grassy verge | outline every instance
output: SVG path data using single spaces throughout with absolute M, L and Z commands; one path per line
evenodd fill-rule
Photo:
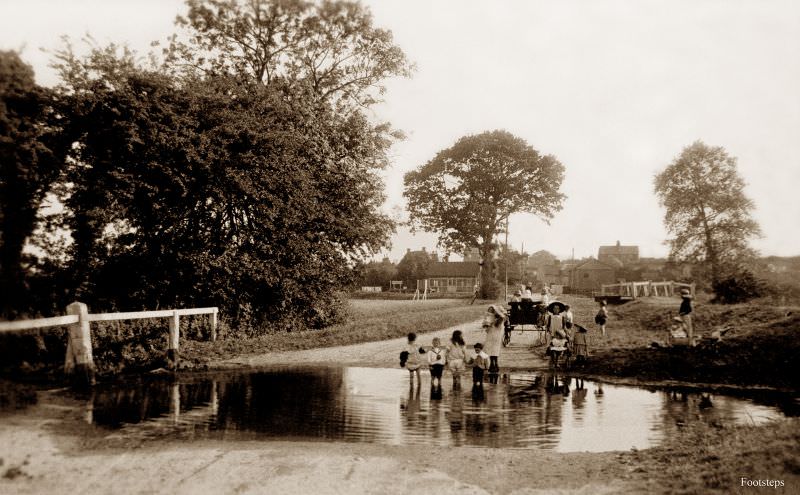
M 732 305 L 718 305 L 702 303 L 695 304 L 695 330 L 703 336 L 716 329 L 727 330 L 723 339 L 719 343 L 706 342 L 694 348 L 665 347 L 670 318 L 677 313 L 677 299 L 658 298 L 639 300 L 611 308 L 606 338 L 600 337 L 594 324 L 590 324 L 590 362 L 581 369 L 590 374 L 639 378 L 643 380 L 670 380 L 750 386 L 761 385 L 799 390 L 800 382 L 796 357 L 800 351 L 800 341 L 797 337 L 800 326 L 800 313 L 797 308 L 777 307 L 764 302 Z M 576 306 L 583 309 L 586 317 L 577 320 L 581 322 L 589 321 L 594 311 L 590 301 L 577 301 Z
M 318 330 L 270 334 L 252 338 L 223 339 L 216 342 L 187 341 L 181 345 L 181 357 L 188 365 L 201 366 L 210 361 L 230 358 L 238 356 L 279 351 L 301 350 L 369 342 L 402 337 L 411 332 L 421 334 L 476 320 L 486 312 L 486 301 L 477 301 L 473 306 L 466 300 L 437 300 L 426 301 L 351 300 L 351 315 L 348 322 Z
M 791 418 L 759 426 L 730 426 L 698 424 L 671 438 L 663 446 L 651 449 L 620 454 L 620 461 L 628 466 L 634 477 L 641 478 L 649 485 L 651 493 L 751 493 L 762 491 L 773 493 L 795 493 L 800 484 L 800 418 Z M 783 482 L 783 487 L 765 487 L 742 486 L 741 478 L 752 480 L 778 480 Z

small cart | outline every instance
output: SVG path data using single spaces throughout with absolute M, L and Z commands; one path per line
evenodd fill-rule
M 541 302 L 530 300 L 524 300 L 517 302 L 515 301 L 509 302 L 508 313 L 508 317 L 505 324 L 505 330 L 502 342 L 503 346 L 508 346 L 511 341 L 511 333 L 516 330 L 521 332 L 528 331 L 534 331 L 538 333 L 537 338 L 538 345 L 544 345 L 546 342 L 545 332 L 546 312 L 546 307 Z

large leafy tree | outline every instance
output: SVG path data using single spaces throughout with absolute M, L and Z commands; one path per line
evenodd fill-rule
M 413 227 L 439 233 L 439 243 L 449 251 L 463 252 L 468 248 L 477 247 L 483 260 L 489 261 L 497 247 L 496 236 L 504 228 L 507 218 L 514 213 L 525 212 L 534 214 L 548 222 L 560 208 L 565 196 L 559 192 L 564 177 L 564 167 L 555 157 L 541 154 L 521 139 L 505 131 L 493 131 L 461 138 L 451 147 L 440 152 L 431 160 L 417 169 L 406 174 L 404 195 L 407 201 Z M 485 262 L 482 271 L 482 297 L 489 297 L 494 277 L 492 262 Z
M 323 326 L 335 319 L 335 290 L 347 284 L 353 261 L 382 247 L 391 231 L 391 221 L 378 211 L 383 199 L 381 183 L 373 170 L 377 159 L 373 127 L 359 112 L 341 117 L 329 103 L 295 91 L 289 99 L 282 88 L 242 82 L 223 76 L 179 79 L 137 68 L 130 53 L 120 57 L 113 46 L 79 59 L 63 53 L 62 76 L 66 82 L 64 111 L 69 113 L 74 145 L 66 218 L 74 237 L 72 261 L 76 284 L 73 294 L 102 307 L 170 306 L 178 304 L 216 304 L 241 325 L 271 322 L 287 326 Z
M 316 98 L 329 101 L 346 108 L 359 108 L 371 105 L 384 90 L 383 80 L 398 75 L 410 75 L 411 69 L 402 50 L 393 43 L 392 32 L 373 26 L 371 13 L 358 2 L 335 0 L 316 2 L 297 0 L 187 0 L 188 11 L 185 17 L 178 17 L 178 25 L 185 29 L 181 36 L 176 35 L 165 52 L 168 64 L 175 69 L 191 73 L 224 74 L 266 85 L 281 82 L 294 86 L 305 86 Z
M 759 225 L 749 216 L 754 204 L 744 194 L 745 183 L 738 173 L 735 158 L 730 156 L 722 147 L 712 147 L 698 141 L 683 149 L 678 157 L 663 171 L 655 176 L 654 182 L 656 194 L 665 210 L 664 222 L 670 237 L 667 241 L 670 246 L 670 257 L 676 260 L 702 263 L 706 266 L 713 282 L 717 282 L 742 261 L 752 257 L 754 253 L 748 245 L 749 239 L 760 234 Z
M 59 122 L 53 110 L 53 94 L 46 89 L 35 85 L 33 69 L 23 62 L 16 52 L 0 51 L 0 295 L 0 316 L 13 317 L 17 312 L 27 310 L 30 303 L 25 256 L 23 248 L 37 225 L 37 214 L 44 198 L 62 169 L 64 144 L 58 132 Z
M 381 211 L 384 195 L 378 171 L 387 164 L 387 149 L 398 136 L 389 124 L 370 121 L 365 110 L 380 97 L 386 77 L 409 74 L 410 67 L 388 31 L 374 27 L 369 12 L 356 2 L 330 1 L 315 3 L 290 0 L 189 0 L 187 16 L 177 21 L 184 31 L 169 42 L 163 64 L 142 68 L 135 53 L 113 46 L 92 49 L 88 57 L 76 57 L 68 45 L 59 55 L 61 78 L 58 116 L 63 116 L 65 141 L 71 144 L 65 175 L 57 188 L 65 208 L 59 225 L 69 230 L 72 242 L 60 272 L 69 290 L 62 298 L 79 298 L 100 309 L 216 304 L 241 328 L 266 328 L 260 322 L 272 322 L 284 327 L 328 325 L 338 317 L 336 291 L 351 281 L 355 263 L 385 246 L 394 224 Z

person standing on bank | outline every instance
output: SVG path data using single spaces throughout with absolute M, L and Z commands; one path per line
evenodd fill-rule
M 679 315 L 683 323 L 684 328 L 686 332 L 690 346 L 694 345 L 693 331 L 691 293 L 688 289 L 681 289 L 681 295 L 682 301 L 679 310 Z
M 599 325 L 599 328 L 603 337 L 605 337 L 605 326 L 607 322 L 608 317 L 607 302 L 604 300 L 600 300 L 600 308 L 598 312 L 595 317 L 595 323 Z
M 494 304 L 489 306 L 483 323 L 483 327 L 486 332 L 486 338 L 484 348 L 485 352 L 490 356 L 490 360 L 489 373 L 499 373 L 499 356 L 502 345 L 502 340 L 506 315 L 505 311 L 499 306 Z

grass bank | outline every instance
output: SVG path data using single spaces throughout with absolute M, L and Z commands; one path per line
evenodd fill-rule
M 759 426 L 734 426 L 697 424 L 670 438 L 662 446 L 645 450 L 628 452 L 620 455 L 620 461 L 626 465 L 634 477 L 645 481 L 649 493 L 693 494 L 698 493 L 751 493 L 762 491 L 773 493 L 792 493 L 800 484 L 800 418 L 790 418 Z M 753 486 L 742 482 L 741 478 L 748 480 L 773 480 L 773 486 Z
M 654 298 L 637 300 L 611 308 L 606 338 L 600 336 L 595 325 L 590 322 L 590 362 L 581 369 L 589 374 L 635 378 L 648 381 L 669 380 L 749 386 L 759 385 L 800 390 L 800 382 L 796 357 L 800 354 L 800 312 L 798 308 L 773 306 L 767 301 L 730 305 L 719 305 L 700 302 L 694 305 L 695 332 L 707 336 L 714 330 L 725 330 L 723 340 L 716 343 L 706 342 L 694 348 L 666 347 L 667 331 L 671 318 L 677 314 L 678 299 Z M 576 305 L 585 308 L 586 315 L 578 321 L 591 321 L 595 307 L 587 300 Z
M 401 337 L 413 332 L 421 334 L 476 320 L 486 312 L 487 301 L 477 301 L 473 306 L 465 299 L 441 299 L 422 301 L 382 300 L 368 300 L 352 299 L 350 303 L 350 315 L 347 322 L 317 330 L 271 334 L 250 338 L 223 339 L 216 342 L 190 341 L 181 344 L 181 356 L 187 366 L 202 366 L 208 362 L 252 354 L 260 354 L 279 351 L 302 350 L 377 341 Z

